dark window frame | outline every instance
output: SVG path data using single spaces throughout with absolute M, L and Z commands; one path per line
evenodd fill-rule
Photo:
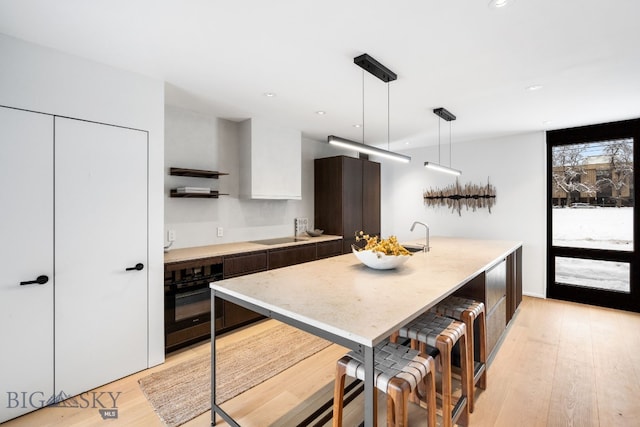
M 640 212 L 636 203 L 638 199 L 639 178 L 638 169 L 640 165 L 640 119 L 622 121 L 550 131 L 546 132 L 547 149 L 547 297 L 588 304 L 640 312 L 640 248 Z M 625 138 L 633 138 L 634 149 L 633 153 L 634 171 L 632 189 L 634 196 L 634 212 L 633 227 L 634 251 L 627 252 L 599 249 L 560 247 L 553 246 L 552 214 L 553 190 L 553 181 L 551 176 L 553 167 L 552 154 L 552 148 L 556 146 L 612 140 Z M 630 266 L 630 293 L 603 290 L 599 289 L 560 284 L 555 282 L 555 256 L 600 260 L 628 262 Z

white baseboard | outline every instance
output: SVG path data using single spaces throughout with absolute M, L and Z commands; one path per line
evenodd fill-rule
M 536 293 L 528 292 L 523 292 L 523 295 L 531 297 L 539 298 L 543 299 L 546 299 L 546 295 Z

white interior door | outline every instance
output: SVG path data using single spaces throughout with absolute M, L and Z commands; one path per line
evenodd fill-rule
M 35 409 L 53 395 L 53 153 L 53 116 L 0 107 L 0 233 L 2 240 L 0 247 L 0 339 L 2 346 L 0 353 L 0 423 Z M 21 285 L 21 282 L 35 281 L 39 276 L 48 276 L 48 282 L 43 284 L 36 283 Z
M 55 121 L 55 244 L 56 257 L 55 324 L 55 392 L 75 395 L 146 368 L 147 362 L 147 132 L 57 117 Z M 142 264 L 143 270 L 126 270 Z

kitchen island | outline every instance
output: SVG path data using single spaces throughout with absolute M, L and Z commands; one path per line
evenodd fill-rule
M 453 293 L 472 294 L 487 303 L 490 298 L 492 306 L 488 308 L 488 326 L 491 313 L 495 312 L 503 326 L 507 323 L 506 317 L 516 309 L 506 307 L 517 303 L 518 291 L 508 290 L 521 282 L 521 242 L 433 237 L 430 252 L 417 252 L 404 265 L 394 270 L 373 270 L 363 265 L 351 254 L 211 283 L 212 295 L 299 328 L 363 354 L 366 372 L 373 372 L 373 347 L 385 339 L 394 331 Z M 373 375 L 367 375 L 365 382 L 365 426 L 373 425 Z M 226 414 L 215 402 L 215 387 L 212 386 L 212 425 L 218 413 L 231 425 L 237 425 L 233 420 L 233 414 Z M 212 384 L 215 384 L 215 331 L 212 330 Z M 499 282 L 503 282 L 504 294 L 493 292 Z M 419 245 L 422 241 L 406 242 Z

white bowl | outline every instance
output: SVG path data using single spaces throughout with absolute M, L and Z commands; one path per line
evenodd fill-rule
M 309 236 L 313 237 L 317 237 L 323 234 L 323 230 L 319 229 L 315 229 L 313 230 L 306 230 L 306 232 Z
M 376 252 L 369 250 L 359 250 L 354 246 L 352 244 L 352 251 L 354 254 L 362 263 L 371 268 L 381 270 L 393 269 L 398 267 L 407 261 L 411 255 L 386 255 L 380 252 Z

